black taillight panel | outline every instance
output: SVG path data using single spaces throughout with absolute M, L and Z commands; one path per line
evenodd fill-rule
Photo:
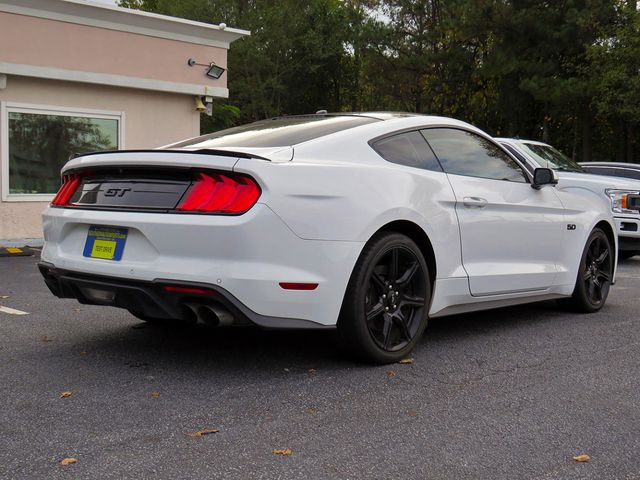
M 52 206 L 74 208 L 125 211 L 137 211 L 204 214 L 241 215 L 254 206 L 261 193 L 261 189 L 255 180 L 247 175 L 226 171 L 178 168 L 140 167 L 134 168 L 112 167 L 98 170 L 78 170 L 65 176 L 65 182 L 74 181 L 73 189 L 60 189 L 63 194 L 57 196 L 68 200 L 63 203 L 52 203 Z

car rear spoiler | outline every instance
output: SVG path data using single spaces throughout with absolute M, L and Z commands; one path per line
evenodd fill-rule
M 95 151 L 83 153 L 73 153 L 68 160 L 72 160 L 76 158 L 89 156 L 93 155 L 133 153 L 159 153 L 198 154 L 220 156 L 231 156 L 239 158 L 252 159 L 258 159 L 267 161 L 271 161 L 268 158 L 257 155 L 244 152 L 227 150 L 220 150 L 204 149 L 194 150 L 172 149 L 132 149 L 128 150 L 115 150 Z

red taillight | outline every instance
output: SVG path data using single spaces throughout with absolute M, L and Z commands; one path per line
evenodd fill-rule
M 262 192 L 257 183 L 251 177 L 232 174 L 210 173 L 212 174 L 199 173 L 195 182 L 177 207 L 178 211 L 188 211 L 214 213 L 239 214 L 246 212 L 255 204 Z
M 279 284 L 281 288 L 288 290 L 300 290 L 309 291 L 314 290 L 318 287 L 318 283 L 304 283 L 284 282 L 280 282 Z
M 65 175 L 63 178 L 63 183 L 60 189 L 55 197 L 51 203 L 51 205 L 58 206 L 64 206 L 68 205 L 71 198 L 76 191 L 81 182 L 81 177 L 77 174 L 73 174 L 69 175 Z

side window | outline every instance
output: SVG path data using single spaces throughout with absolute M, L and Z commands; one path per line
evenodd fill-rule
M 507 181 L 526 183 L 527 179 L 521 167 L 497 146 L 488 140 L 476 134 L 462 130 L 446 128 L 434 128 L 421 131 L 431 146 L 446 173 L 460 175 Z
M 441 172 L 442 170 L 438 161 L 433 152 L 421 134 L 417 131 L 412 131 L 399 134 L 381 139 L 375 142 L 372 146 L 375 151 L 386 160 L 390 162 L 407 166 L 433 171 Z

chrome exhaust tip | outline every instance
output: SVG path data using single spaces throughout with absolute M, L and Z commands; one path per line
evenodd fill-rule
M 186 307 L 194 313 L 197 318 L 197 321 L 211 326 L 231 326 L 234 322 L 234 318 L 232 314 L 222 307 L 216 305 L 187 303 Z

